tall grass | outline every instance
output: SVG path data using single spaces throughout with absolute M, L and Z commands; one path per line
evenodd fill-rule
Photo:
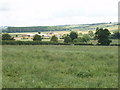
M 117 51 L 118 47 L 114 46 L 65 46 L 61 46 L 47 45 L 49 46 L 41 45 L 43 46 L 39 45 L 34 46 L 30 45 L 15 46 L 9 45 L 3 45 L 3 52 L 2 50 L 3 58 L 2 56 L 3 62 L 3 88 L 116 88 L 118 84 L 118 53 Z

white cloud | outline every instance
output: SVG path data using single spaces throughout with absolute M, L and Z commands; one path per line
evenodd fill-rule
M 86 23 L 105 22 L 117 22 L 118 6 L 118 0 L 1 0 L 0 3 L 2 4 L 0 7 L 0 21 L 1 19 L 0 25 L 6 26 L 4 25 L 20 26 L 24 26 L 43 25 L 48 25 L 67 24 L 75 24 Z

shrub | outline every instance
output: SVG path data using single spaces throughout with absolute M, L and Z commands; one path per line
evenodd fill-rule
M 14 38 L 10 36 L 10 35 L 6 33 L 7 34 L 2 34 L 2 40 L 14 40 Z
M 88 42 L 90 39 L 89 35 L 85 34 L 84 33 L 83 37 L 79 37 L 73 40 L 73 42 Z
M 2 43 L 0 43 L 0 44 L 5 45 L 71 45 L 67 43 L 61 43 L 48 41 L 9 41 L 5 40 L 7 41 L 2 41 Z
M 78 38 L 77 38 L 72 41 L 74 42 L 79 42 Z
M 70 36 L 66 36 L 64 39 L 64 42 L 67 43 L 72 42 L 72 38 L 71 40 Z
M 42 40 L 41 36 L 36 34 L 33 38 L 33 41 L 41 41 Z
M 63 39 L 67 36 L 69 35 L 65 34 L 60 38 Z
M 58 38 L 54 35 L 53 37 L 52 35 L 51 41 L 56 42 L 58 42 Z
M 112 39 L 120 39 L 120 32 L 119 31 L 115 31 L 111 36 Z
M 88 34 L 84 34 L 82 38 L 83 40 L 83 42 L 87 42 L 90 41 L 91 38 L 90 37 Z
M 94 33 L 93 31 L 88 31 L 88 36 L 89 34 L 90 39 L 94 39 L 95 34 Z
M 70 34 L 70 38 L 73 40 L 77 38 L 78 38 L 78 34 L 77 33 L 72 31 Z

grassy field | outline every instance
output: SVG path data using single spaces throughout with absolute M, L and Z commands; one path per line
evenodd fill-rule
M 3 62 L 3 88 L 116 88 L 118 85 L 118 47 L 114 46 L 59 46 L 51 45 L 47 46 L 35 45 L 34 46 L 30 45 L 29 46 L 25 45 L 19 46 L 7 45 L 3 45 L 3 49 L 2 53 L 3 57 L 2 56 Z

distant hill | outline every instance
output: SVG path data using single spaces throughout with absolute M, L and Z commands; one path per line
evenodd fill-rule
M 85 31 L 92 30 L 96 30 L 97 27 L 102 28 L 107 28 L 111 31 L 117 30 L 118 26 L 118 24 L 116 23 L 97 23 L 93 24 L 79 24 L 65 25 L 50 26 L 39 26 L 25 27 L 2 27 L 2 32 L 12 33 L 21 32 L 40 32 L 55 31 L 71 31 L 69 30 L 76 31 Z

